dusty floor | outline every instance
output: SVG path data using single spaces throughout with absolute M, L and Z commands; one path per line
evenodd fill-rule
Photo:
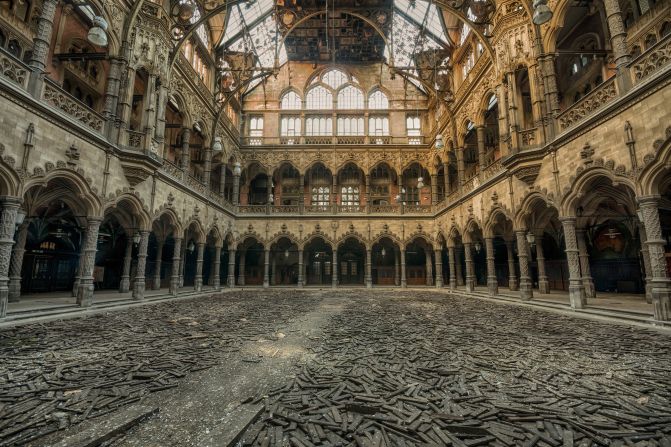
M 82 319 L 23 326 L 0 333 L 0 445 L 53 445 L 62 438 L 85 429 L 94 430 L 107 416 L 121 415 L 136 403 L 160 408 L 158 414 L 106 444 L 117 446 L 216 446 L 229 439 L 241 418 L 252 422 L 238 443 L 264 445 L 641 445 L 671 445 L 671 337 L 660 332 L 578 318 L 504 304 L 457 298 L 433 291 L 359 291 L 282 290 L 229 292 L 220 297 L 158 304 Z

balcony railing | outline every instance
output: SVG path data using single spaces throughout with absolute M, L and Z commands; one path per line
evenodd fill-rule
M 237 208 L 239 214 L 243 215 L 254 214 L 261 215 L 284 214 L 304 215 L 315 214 L 384 214 L 388 215 L 419 214 L 423 215 L 430 214 L 436 209 L 433 205 L 405 205 L 401 204 L 391 205 L 325 205 L 275 205 L 267 204 L 265 205 L 239 205 Z
M 2 49 L 0 47 L 0 76 L 10 81 L 25 90 L 27 86 L 30 70 L 27 65 Z
M 634 84 L 638 84 L 660 70 L 671 65 L 671 34 L 660 41 L 656 43 L 653 47 L 632 61 L 630 65 Z
M 104 118 L 92 109 L 71 96 L 70 94 L 63 90 L 54 82 L 47 78 L 45 83 L 44 96 L 44 100 L 81 123 L 98 132 L 103 131 Z
M 520 135 L 522 147 L 530 147 L 535 145 L 536 141 L 536 137 L 538 128 L 533 128 L 525 129 L 520 131 Z
M 270 137 L 246 137 L 242 138 L 242 146 L 249 146 L 293 145 L 339 145 L 343 146 L 350 145 L 420 145 L 425 143 L 425 137 L 417 136 L 410 137 L 374 136 L 292 136 Z
M 143 145 L 144 133 L 136 131 L 128 130 L 128 147 L 135 149 L 142 149 Z
M 611 77 L 586 96 L 581 99 L 559 115 L 558 119 L 561 130 L 564 130 L 583 120 L 593 113 L 598 110 L 617 97 L 617 93 L 615 77 Z

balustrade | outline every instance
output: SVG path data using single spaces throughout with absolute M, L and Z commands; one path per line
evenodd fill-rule
M 571 106 L 559 115 L 558 119 L 561 130 L 564 130 L 583 120 L 598 110 L 617 97 L 617 90 L 615 81 L 615 77 L 611 77 L 587 95 Z
M 27 65 L 2 49 L 0 47 L 0 77 L 8 80 L 25 90 L 26 89 L 30 70 Z
M 99 114 L 73 97 L 68 93 L 57 86 L 55 82 L 47 78 L 45 84 L 44 93 L 43 97 L 45 101 L 79 122 L 98 132 L 102 131 L 104 122 L 104 118 Z

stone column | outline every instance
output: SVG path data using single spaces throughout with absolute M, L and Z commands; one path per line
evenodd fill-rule
M 407 287 L 406 266 L 406 252 L 405 248 L 404 248 L 400 250 L 401 257 L 401 261 L 400 265 L 401 269 L 401 285 L 402 289 Z
M 225 195 L 225 191 L 226 171 L 226 165 L 227 164 L 223 163 L 220 167 L 220 174 L 219 193 L 222 197 L 223 196 Z
M 545 294 L 549 294 L 550 292 L 549 282 L 547 274 L 543 246 L 543 236 L 541 232 L 535 235 L 536 249 L 536 255 L 538 268 L 539 280 L 539 293 Z
M 518 290 L 518 284 L 515 263 L 513 245 L 513 240 L 506 240 L 507 256 L 509 276 L 509 290 L 514 291 Z
M 116 114 L 117 107 L 121 84 L 120 85 L 122 68 L 124 63 L 122 59 L 118 57 L 110 57 L 110 69 L 107 80 L 107 85 L 105 95 L 103 111 L 103 116 L 111 123 Z
M 270 254 L 270 250 L 265 248 L 264 253 L 264 266 L 263 287 L 268 289 L 269 285 L 269 272 Z
M 123 262 L 123 268 L 119 288 L 119 293 L 125 293 L 129 292 L 130 288 L 130 274 L 132 258 L 133 240 L 133 236 L 127 232 L 126 236 L 127 240 Z
M 236 250 L 229 248 L 229 257 L 227 277 L 228 279 L 228 288 L 235 288 L 235 262 Z
M 238 276 L 238 284 L 242 286 L 246 285 L 245 284 L 245 280 L 246 260 L 246 255 L 245 250 L 242 250 L 240 256 L 240 260 Z
M 442 269 L 443 271 L 442 256 L 442 246 L 441 248 L 433 253 L 435 253 L 436 275 L 436 279 L 435 284 L 437 288 L 443 288 L 443 274 Z
M 666 321 L 671 320 L 671 285 L 667 273 L 667 267 L 665 253 L 665 242 L 661 228 L 658 209 L 659 203 L 659 197 L 643 197 L 639 199 L 639 205 L 642 216 L 647 238 L 646 245 L 649 252 L 652 277 L 649 281 L 651 283 L 654 313 L 654 319 L 661 321 Z
M 179 283 L 179 273 L 180 267 L 182 239 L 180 238 L 174 238 L 174 244 L 172 262 L 172 268 L 169 289 L 169 293 L 174 296 L 178 295 Z
M 77 258 L 77 264 L 76 268 L 77 272 L 74 280 L 73 287 L 71 292 L 73 297 L 77 297 L 77 291 L 79 287 L 80 279 L 82 275 L 81 271 L 84 254 L 85 247 L 84 242 L 86 238 L 86 229 L 82 229 L 80 240 L 81 242 L 80 251 Z
M 485 134 L 485 127 L 481 125 L 476 127 L 476 131 L 478 150 L 478 158 L 480 174 L 482 175 L 484 171 L 487 166 L 486 161 Z
M 467 292 L 473 292 L 475 288 L 475 277 L 474 266 L 472 256 L 472 244 L 469 242 L 464 244 L 465 265 L 466 269 L 466 279 L 465 284 Z
M 142 300 L 144 297 L 145 287 L 146 289 L 145 278 L 146 264 L 149 235 L 149 231 L 141 230 L 140 233 L 140 240 L 138 248 L 136 275 L 133 282 L 133 299 L 138 300 Z
M 463 269 L 461 251 L 456 249 L 455 253 L 456 271 L 456 277 L 457 285 L 460 286 L 464 286 L 465 282 L 463 273 Z
M 533 292 L 529 264 L 529 249 L 525 230 L 515 230 L 518 252 L 518 258 L 520 269 L 520 280 L 519 284 L 520 298 L 523 300 L 529 300 L 533 298 Z
M 8 285 L 9 277 L 8 277 L 12 247 L 14 244 L 14 239 L 16 216 L 21 203 L 20 199 L 12 197 L 4 197 L 0 200 L 2 208 L 0 211 L 0 319 L 6 316 L 8 303 L 9 291 Z
M 94 288 L 93 277 L 93 272 L 95 264 L 95 257 L 97 249 L 98 232 L 102 219 L 97 217 L 88 218 L 86 236 L 83 247 L 82 256 L 80 259 L 80 278 L 77 293 L 77 304 L 83 307 L 87 307 L 92 304 Z
M 196 269 L 194 281 L 194 289 L 199 292 L 202 291 L 203 283 L 203 261 L 205 244 L 202 242 L 197 242 L 197 250 Z
M 233 175 L 233 181 L 232 202 L 234 205 L 238 205 L 239 203 L 240 178 L 240 173 L 236 171 L 238 170 L 234 168 Z
M 578 245 L 576 235 L 576 219 L 572 217 L 561 218 L 564 235 L 566 249 L 565 249 L 569 271 L 569 295 L 572 309 L 583 309 L 586 303 L 584 286 L 581 279 L 581 275 Z
M 650 254 L 648 250 L 646 242 L 647 240 L 647 236 L 644 225 L 641 221 L 638 226 L 641 244 L 641 253 L 644 265 L 645 279 L 645 286 L 646 302 L 652 305 L 652 283 L 651 285 L 652 276 Z
M 450 185 L 449 178 L 448 172 L 449 174 L 449 163 L 445 162 L 443 163 L 444 175 L 444 196 L 447 200 L 447 198 L 450 192 L 449 189 Z
M 431 201 L 432 205 L 436 205 L 438 202 L 438 178 L 437 174 L 431 174 Z
M 457 286 L 456 262 L 455 246 L 448 246 L 448 251 L 449 273 L 449 286 L 452 291 L 456 290 Z
M 331 270 L 332 276 L 332 288 L 336 288 L 338 284 L 338 265 L 337 254 L 337 250 L 333 250 L 332 253 L 332 266 Z
M 488 291 L 491 296 L 494 296 L 498 294 L 498 284 L 496 272 L 495 261 L 494 237 L 486 237 L 485 240 L 486 253 L 487 271 L 487 283 Z
M 456 153 L 457 165 L 457 171 L 458 183 L 460 189 L 465 180 L 464 175 L 465 177 L 465 172 L 464 153 L 465 147 L 455 149 Z
M 631 60 L 631 57 L 627 50 L 626 40 L 627 36 L 618 0 L 604 0 L 604 7 L 607 18 L 608 29 L 610 34 L 611 47 L 613 50 L 613 55 L 617 72 L 618 84 L 621 88 L 620 94 L 630 89 L 631 83 L 628 66 Z
M 187 176 L 189 174 L 190 158 L 190 144 L 191 128 L 184 128 L 182 135 L 181 143 L 182 143 L 180 160 L 181 158 L 180 166 Z
M 589 260 L 589 255 L 587 251 L 586 240 L 586 231 L 583 229 L 576 229 L 576 235 L 580 264 L 581 277 L 584 289 L 584 294 L 586 298 L 596 298 L 596 293 L 595 288 L 591 274 L 591 270 Z
M 33 42 L 33 50 L 31 58 L 28 64 L 31 70 L 29 82 L 29 92 L 36 98 L 40 97 L 44 80 L 45 71 L 51 43 L 53 31 L 53 23 L 58 0 L 44 0 L 41 9 L 39 17 L 37 19 L 37 30 Z
M 154 279 L 152 283 L 152 290 L 159 290 L 161 285 L 161 276 L 162 258 L 163 252 L 164 240 L 157 240 L 157 249 L 155 265 Z
M 426 285 L 428 286 L 432 286 L 433 284 L 433 269 L 432 256 L 431 256 L 433 252 L 432 250 L 428 250 L 427 249 L 425 259 L 426 257 Z
M 22 265 L 25 252 L 25 245 L 28 233 L 29 222 L 25 221 L 18 229 L 16 240 L 13 249 L 10 263 L 9 272 L 8 297 L 8 302 L 16 302 L 20 301 L 21 291 L 21 281 Z
M 179 274 L 178 287 L 180 288 L 184 286 L 184 272 L 186 260 L 187 252 L 188 240 L 189 239 L 185 238 L 182 245 L 181 250 L 181 254 L 179 266 Z
M 213 262 L 213 272 L 211 280 L 212 285 L 216 290 L 220 290 L 220 276 L 221 254 L 222 246 L 215 246 L 215 254 Z
M 395 256 L 394 260 L 395 266 L 394 281 L 394 285 L 396 286 L 400 286 L 400 251 L 395 249 L 394 252 L 394 256 Z
M 545 86 L 546 102 L 549 107 L 549 112 L 551 112 L 552 116 L 557 116 L 561 110 L 559 103 L 555 61 L 555 56 L 547 53 L 540 61 L 543 74 L 545 78 Z
M 304 250 L 299 248 L 298 253 L 298 287 L 303 287 L 305 282 L 304 277 L 303 260 L 304 254 Z
M 210 189 L 211 167 L 212 152 L 211 148 L 207 147 L 204 150 L 204 154 L 203 177 L 203 182 L 208 190 Z
M 372 253 L 371 248 L 367 247 L 366 249 L 365 270 L 365 284 L 367 288 L 371 288 L 372 286 Z

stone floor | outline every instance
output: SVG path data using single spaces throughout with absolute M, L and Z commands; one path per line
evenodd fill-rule
M 160 409 L 157 415 L 103 444 L 118 446 L 225 446 L 239 428 L 233 421 L 245 417 L 252 422 L 239 440 L 240 445 L 551 445 L 656 445 L 671 446 L 671 331 L 647 329 L 575 317 L 553 311 L 451 296 L 431 290 L 257 290 L 231 292 L 215 297 L 164 302 L 77 319 L 19 326 L 0 331 L 0 445 L 69 445 L 62 439 L 81 431 L 95 432 L 105 419 L 126 413 L 137 403 Z

